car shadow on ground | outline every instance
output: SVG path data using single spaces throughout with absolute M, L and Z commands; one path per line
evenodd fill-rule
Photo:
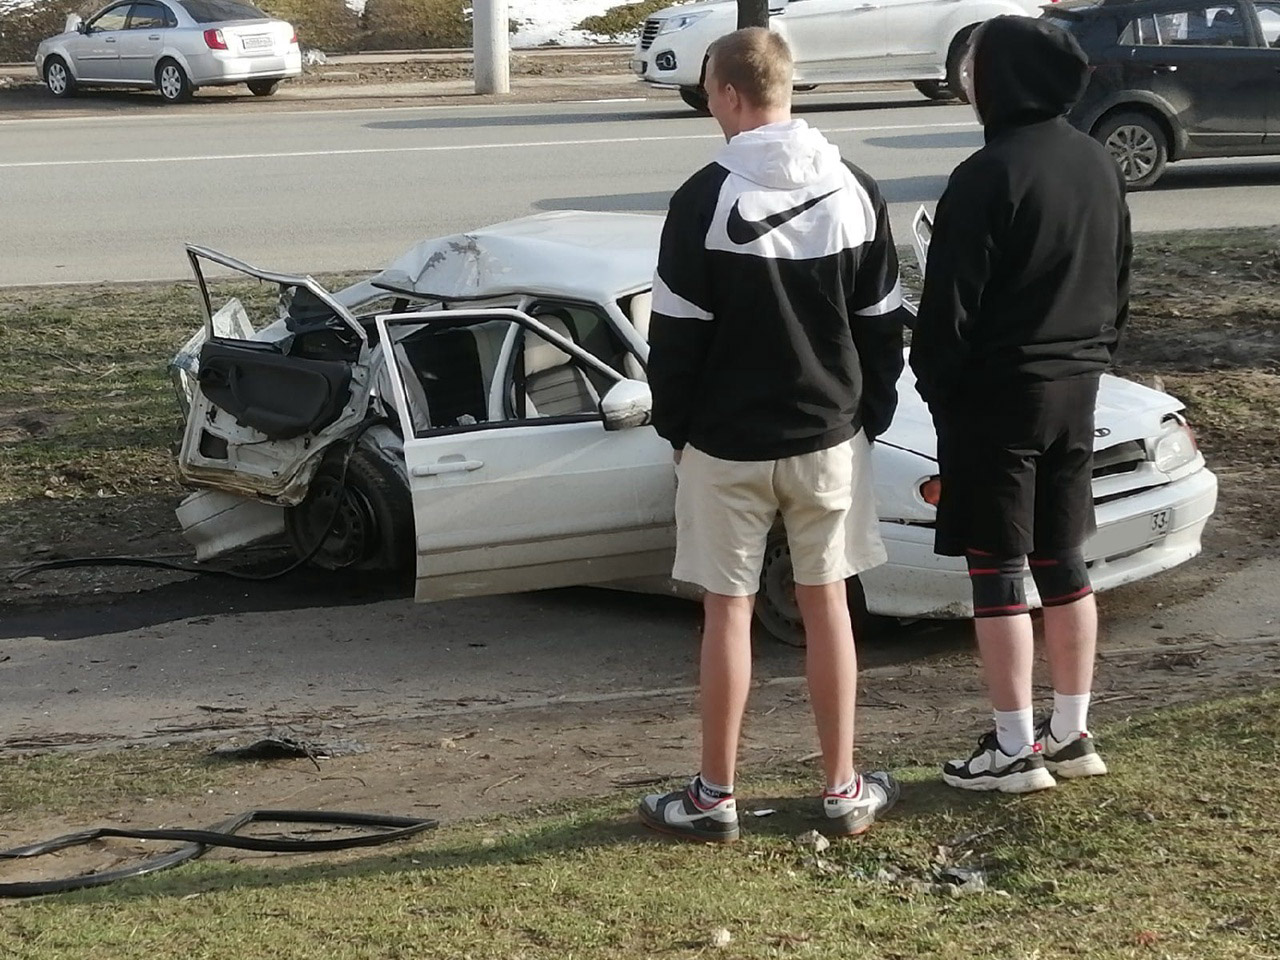
M 624 123 L 649 120 L 681 120 L 702 121 L 709 135 L 715 135 L 714 121 L 688 108 L 676 106 L 650 109 L 614 111 L 582 112 L 569 110 L 536 114 L 526 113 L 444 117 L 436 116 L 373 121 L 363 125 L 368 129 L 379 130 L 474 129 L 478 128 L 556 126 L 601 123 Z M 864 112 L 910 108 L 932 108 L 940 105 L 927 100 L 877 100 L 812 103 L 798 102 L 792 111 L 798 115 L 819 114 L 837 112 Z
M 181 900 L 201 895 L 362 880 L 394 880 L 397 876 L 510 867 L 581 852 L 614 847 L 651 848 L 690 842 L 656 833 L 642 825 L 628 801 L 613 802 L 605 813 L 557 820 L 542 829 L 523 830 L 520 819 L 501 829 L 495 825 L 494 836 L 470 838 L 466 841 L 414 844 L 380 855 L 334 863 L 315 858 L 289 867 L 288 856 L 236 857 L 238 864 L 222 864 L 217 871 L 180 869 L 100 890 L 66 895 L 60 902 L 67 904 L 166 898 Z M 744 794 L 739 802 L 742 839 L 734 846 L 749 853 L 751 839 L 790 840 L 824 825 L 817 798 L 790 792 L 781 796 L 768 794 Z M 905 784 L 900 802 L 888 816 L 897 822 L 944 812 L 962 813 L 1000 800 L 989 797 L 965 794 L 932 780 Z M 678 788 L 679 782 L 634 788 L 635 803 L 646 793 Z M 1042 815 L 1032 806 L 1016 813 L 1005 809 L 1006 817 L 1033 819 Z M 801 863 L 806 850 L 796 849 L 797 863 Z M 953 837 L 938 837 L 937 842 L 955 842 Z M 756 810 L 773 812 L 763 816 L 753 815 Z
M 1253 187 L 1280 186 L 1280 161 L 1260 159 L 1247 165 L 1209 166 L 1171 164 L 1156 185 L 1143 192 L 1157 195 L 1185 190 L 1212 189 L 1227 187 Z
M 953 131 L 933 133 L 872 137 L 865 140 L 865 145 L 892 149 L 922 150 L 935 149 L 964 149 L 977 150 L 984 144 L 984 137 L 982 131 L 976 128 L 970 131 Z
M 576 211 L 665 214 L 673 191 L 660 191 L 546 198 L 534 202 L 531 206 L 540 211 Z M 926 176 L 883 178 L 878 180 L 883 195 L 888 203 L 932 203 L 937 201 L 949 181 L 946 175 Z

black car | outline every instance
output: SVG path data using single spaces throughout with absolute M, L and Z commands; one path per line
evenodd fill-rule
M 1280 155 L 1280 0 L 1068 0 L 1045 9 L 1044 16 L 1073 33 L 1089 57 L 1092 75 L 1084 95 L 1067 119 L 1102 142 L 1115 157 L 1131 189 L 1148 188 L 1161 176 L 1168 162 L 1205 157 Z

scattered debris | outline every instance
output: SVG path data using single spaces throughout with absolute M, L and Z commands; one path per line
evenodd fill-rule
M 716 928 L 710 935 L 708 942 L 712 948 L 721 949 L 727 948 L 732 943 L 732 934 L 727 928 Z
M 830 841 L 816 830 L 811 830 L 798 836 L 795 840 L 796 844 L 806 851 L 819 854 L 830 848 Z
M 231 743 L 215 748 L 211 753 L 214 758 L 228 760 L 269 760 L 307 758 L 319 769 L 317 760 L 366 753 L 369 749 L 356 741 L 342 740 L 323 743 L 313 743 L 286 736 L 269 736 L 243 746 Z
M 773 808 L 763 808 L 751 811 L 751 815 L 760 818 L 771 816 L 777 813 L 777 810 Z
M 198 704 L 197 709 L 213 713 L 242 714 L 247 713 L 248 708 L 241 706 L 232 706 L 210 705 Z

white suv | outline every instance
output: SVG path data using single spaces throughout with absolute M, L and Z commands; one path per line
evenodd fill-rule
M 910 81 L 930 99 L 951 99 L 960 95 L 959 60 L 966 38 L 983 21 L 1003 14 L 1036 16 L 1045 0 L 772 0 L 771 27 L 789 40 L 795 59 L 795 84 L 800 89 L 828 83 Z M 737 0 L 705 0 L 663 9 L 645 21 L 632 59 L 632 70 L 644 81 L 658 86 L 678 88 L 686 104 L 705 113 L 707 96 L 702 86 L 708 47 L 717 38 L 737 28 Z

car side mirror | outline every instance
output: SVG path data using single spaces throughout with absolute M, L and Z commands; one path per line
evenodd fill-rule
M 77 32 L 83 35 L 89 35 L 91 31 L 90 25 L 82 21 L 76 27 Z
M 601 411 L 603 416 L 605 430 L 616 431 L 646 426 L 652 421 L 652 395 L 648 385 L 637 380 L 624 379 L 615 384 L 606 394 L 601 402 Z
M 85 30 L 85 23 L 83 19 L 79 14 L 72 13 L 67 15 L 64 26 L 64 33 L 78 32 L 82 34 Z

